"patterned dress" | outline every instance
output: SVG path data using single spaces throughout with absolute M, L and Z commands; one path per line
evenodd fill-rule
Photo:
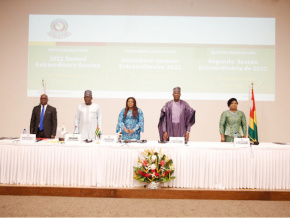
M 225 136 L 226 142 L 233 142 L 235 133 L 237 133 L 237 136 L 240 137 L 247 135 L 247 127 L 245 114 L 241 111 L 238 111 L 238 110 L 234 113 L 229 110 L 227 110 L 222 113 L 219 124 L 219 128 L 220 134 L 224 134 Z M 242 129 L 242 133 L 241 135 L 241 131 Z
M 135 118 L 133 115 L 131 110 L 128 111 L 126 118 L 124 118 L 125 108 L 123 108 L 120 113 L 118 119 L 118 123 L 116 128 L 116 132 L 119 133 L 121 130 L 122 134 L 122 140 L 134 139 L 139 140 L 140 140 L 140 133 L 141 131 L 144 132 L 144 119 L 142 110 L 138 108 L 138 116 Z M 128 129 L 136 129 L 134 130 L 136 131 L 131 134 L 127 133 L 124 131 L 124 127 L 126 127 Z

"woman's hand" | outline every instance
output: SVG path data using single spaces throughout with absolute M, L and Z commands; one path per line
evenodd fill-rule
M 127 133 L 129 133 L 128 129 L 125 127 L 124 126 L 124 131 Z
M 131 134 L 136 131 L 134 129 L 130 129 L 129 128 L 128 133 Z
M 225 142 L 225 137 L 223 133 L 221 136 L 221 142 Z

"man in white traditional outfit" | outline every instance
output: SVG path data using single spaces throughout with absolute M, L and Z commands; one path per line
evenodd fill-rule
M 90 90 L 86 90 L 84 94 L 84 99 L 85 103 L 80 104 L 77 109 L 75 119 L 75 126 L 74 133 L 80 133 L 83 140 L 90 141 L 96 138 L 95 132 L 97 128 L 102 129 L 102 116 L 100 107 L 96 104 L 92 102 L 92 93 Z

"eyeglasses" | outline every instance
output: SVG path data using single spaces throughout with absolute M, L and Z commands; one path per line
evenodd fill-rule
M 39 98 L 42 100 L 46 100 L 48 98 Z

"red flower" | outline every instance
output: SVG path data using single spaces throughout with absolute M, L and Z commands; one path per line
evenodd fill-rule
M 159 164 L 163 167 L 164 167 L 165 163 L 162 159 Z
M 150 174 L 146 174 L 143 176 L 147 177 L 150 177 Z
M 156 176 L 159 177 L 160 177 L 159 173 L 155 173 Z
M 155 169 L 153 169 L 150 171 L 154 173 L 155 171 Z
M 138 169 L 138 173 L 143 176 L 145 176 L 145 173 Z
M 170 173 L 170 170 L 165 172 L 165 176 Z
M 147 166 L 148 164 L 148 163 L 145 159 L 143 162 L 143 166 Z

